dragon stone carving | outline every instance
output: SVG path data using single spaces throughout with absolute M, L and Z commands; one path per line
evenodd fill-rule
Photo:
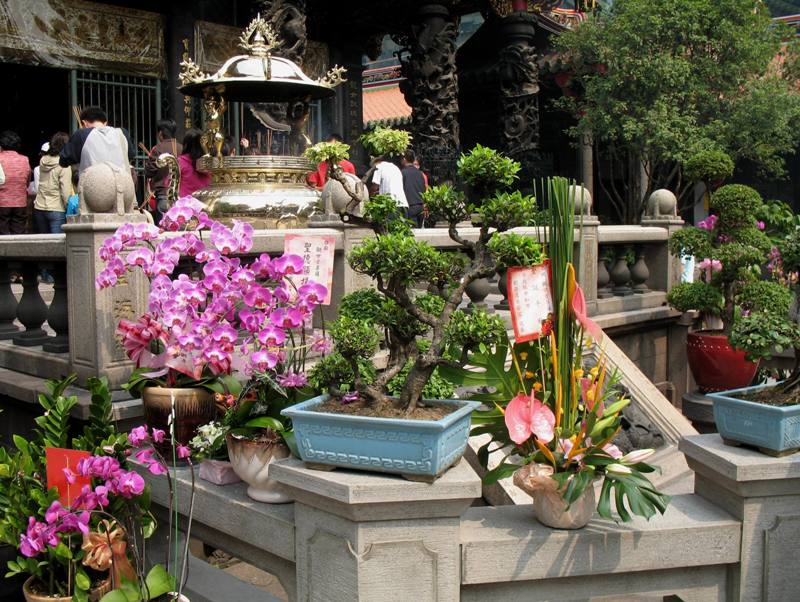
M 408 104 L 412 107 L 412 136 L 413 146 L 425 169 L 439 182 L 452 179 L 459 146 L 458 99 L 458 85 L 455 56 L 458 27 L 457 22 L 436 18 L 423 19 L 411 27 L 409 35 L 395 40 L 405 46 L 399 53 L 402 75 L 406 78 L 399 86 Z

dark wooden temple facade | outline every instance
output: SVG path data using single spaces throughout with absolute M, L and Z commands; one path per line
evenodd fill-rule
M 575 15 L 570 2 L 555 0 L 392 0 L 230 0 L 108 0 L 103 4 L 78 0 L 5 0 L 0 10 L 0 73 L 12 88 L 0 129 L 19 127 L 30 155 L 55 131 L 73 128 L 73 105 L 106 104 L 115 121 L 131 130 L 135 143 L 152 144 L 156 118 L 173 117 L 181 128 L 200 125 L 200 111 L 177 91 L 179 63 L 189 55 L 206 70 L 216 70 L 224 59 L 236 53 L 237 33 L 258 11 L 272 21 L 283 42 L 276 54 L 283 53 L 313 73 L 338 63 L 347 69 L 348 82 L 339 88 L 336 97 L 315 107 L 312 140 L 340 131 L 348 142 L 354 142 L 362 131 L 362 74 L 366 57 L 376 56 L 386 35 L 399 45 L 400 88 L 412 111 L 410 123 L 415 149 L 436 181 L 451 178 L 458 153 L 479 143 L 500 149 L 524 163 L 524 180 L 553 173 L 580 177 L 579 152 L 563 134 L 569 118 L 550 109 L 549 101 L 559 90 L 539 72 L 538 61 L 547 50 L 550 38 L 564 28 Z M 460 16 L 480 11 L 484 23 L 466 43 L 457 49 Z M 229 130 L 237 139 L 258 111 L 244 105 L 231 112 Z

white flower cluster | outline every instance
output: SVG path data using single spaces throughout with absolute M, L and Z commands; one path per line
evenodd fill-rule
M 218 422 L 211 422 L 197 428 L 197 435 L 189 442 L 191 448 L 201 455 L 208 456 L 213 454 L 223 443 L 229 428 Z

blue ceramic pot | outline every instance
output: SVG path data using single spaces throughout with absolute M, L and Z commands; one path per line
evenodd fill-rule
M 438 421 L 396 419 L 325 413 L 311 410 L 328 399 L 326 394 L 282 410 L 281 414 L 291 418 L 301 459 L 307 462 L 352 469 L 386 472 L 410 476 L 433 477 L 441 475 L 463 455 L 469 434 L 471 412 L 481 405 L 477 401 L 449 400 L 424 401 L 428 405 L 446 405 L 458 408 Z
M 733 397 L 737 394 L 754 392 L 766 388 L 766 385 L 761 385 L 707 394 L 713 401 L 713 411 L 716 425 L 720 435 L 725 439 L 760 447 L 777 453 L 800 447 L 800 405 L 777 407 L 744 400 Z

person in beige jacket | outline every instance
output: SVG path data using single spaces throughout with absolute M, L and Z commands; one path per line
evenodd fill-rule
M 38 189 L 34 203 L 33 217 L 36 232 L 45 234 L 62 232 L 61 226 L 66 222 L 66 208 L 68 199 L 72 192 L 71 167 L 60 167 L 59 162 L 59 154 L 69 138 L 68 134 L 59 131 L 51 139 L 47 153 L 40 159 L 40 173 Z

